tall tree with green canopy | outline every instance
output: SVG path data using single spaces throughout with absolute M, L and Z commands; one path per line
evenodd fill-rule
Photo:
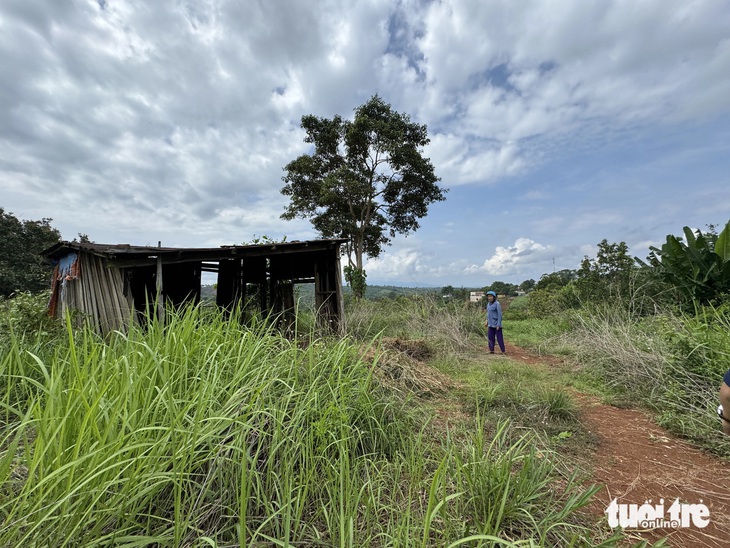
M 37 221 L 31 220 L 20 220 L 0 206 L 0 296 L 8 296 L 17 291 L 29 291 L 33 292 L 50 288 L 50 281 L 51 267 L 38 253 L 60 241 L 61 237 L 60 232 L 50 225 L 51 219 L 45 218 Z
M 576 279 L 576 270 L 564 269 L 556 272 L 543 274 L 533 287 L 537 290 L 557 291 L 566 286 L 574 280 Z
M 345 276 L 356 297 L 362 298 L 365 288 L 365 272 L 363 268 L 363 256 L 376 258 L 396 234 L 409 234 L 419 228 L 419 220 L 426 216 L 431 203 L 444 200 L 446 189 L 440 187 L 431 160 L 423 155 L 423 147 L 429 143 L 426 126 L 412 122 L 407 114 L 396 112 L 377 95 L 355 110 L 354 120 L 345 120 L 339 115 L 329 119 L 308 115 L 302 117 L 301 126 L 306 132 L 305 142 L 315 145 L 312 153 L 301 155 L 286 166 L 282 193 L 291 199 L 282 218 L 289 220 L 297 217 L 310 219 L 315 229 L 325 238 L 347 238 L 346 252 L 348 257 Z
M 625 298 L 629 296 L 630 288 L 631 273 L 635 270 L 635 260 L 629 253 L 627 244 L 623 241 L 619 243 L 608 243 L 607 239 L 603 239 L 598 245 L 598 250 L 595 260 L 585 256 L 577 273 L 576 285 L 580 297 L 586 301 L 596 301 L 612 297 L 621 297 Z

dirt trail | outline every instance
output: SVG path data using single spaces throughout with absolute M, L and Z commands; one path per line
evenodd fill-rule
M 618 408 L 603 404 L 597 398 L 576 393 L 576 399 L 580 406 L 584 423 L 598 438 L 598 446 L 591 460 L 594 471 L 593 480 L 606 486 L 596 496 L 590 510 L 598 518 L 604 516 L 604 512 L 613 499 L 620 503 L 641 505 L 650 500 L 651 505 L 659 504 L 663 498 L 667 520 L 669 507 L 678 498 L 680 503 L 704 504 L 709 508 L 710 520 L 706 527 L 662 528 L 651 530 L 634 530 L 629 533 L 634 540 L 644 539 L 652 542 L 668 536 L 668 546 L 695 548 L 730 548 L 730 463 L 709 455 L 672 435 L 655 424 L 648 415 L 638 410 Z M 507 352 L 510 359 L 537 365 L 557 365 L 561 360 L 550 356 L 539 356 L 508 344 Z M 598 526 L 609 528 L 605 519 Z

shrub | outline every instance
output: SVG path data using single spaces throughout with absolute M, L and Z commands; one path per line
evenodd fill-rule
M 528 305 L 529 316 L 537 318 L 542 318 L 556 316 L 580 304 L 572 285 L 567 285 L 558 289 L 538 289 L 534 290 L 527 296 L 529 300 Z
M 50 296 L 50 290 L 34 294 L 29 292 L 18 293 L 9 298 L 0 297 L 0 346 L 9 344 L 11 333 L 20 338 L 36 338 L 45 340 L 63 334 L 64 330 L 62 323 L 54 320 L 48 316 L 48 304 Z

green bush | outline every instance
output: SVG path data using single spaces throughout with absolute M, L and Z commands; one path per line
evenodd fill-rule
M 576 293 L 572 285 L 567 285 L 558 289 L 538 289 L 534 290 L 527 295 L 529 316 L 536 318 L 543 318 L 561 315 L 567 310 L 581 306 Z
M 518 346 L 542 352 L 547 352 L 555 354 L 564 354 L 569 352 L 569 347 L 563 338 L 564 333 L 571 328 L 571 317 L 567 313 L 560 316 L 555 316 L 544 318 L 511 319 L 511 314 L 509 320 L 504 322 L 505 337 Z
M 516 297 L 510 300 L 509 309 L 511 311 L 527 311 L 529 308 L 529 295 L 522 296 Z
M 511 425 L 507 420 L 496 425 L 496 434 L 490 438 L 485 437 L 480 423 L 463 450 L 453 455 L 455 475 L 449 478 L 459 495 L 453 495 L 451 513 L 463 520 L 465 529 L 475 541 L 496 541 L 503 530 L 521 531 L 534 530 L 531 540 L 539 546 L 570 546 L 582 536 L 582 528 L 571 525 L 564 520 L 572 512 L 587 505 L 592 497 L 600 488 L 595 485 L 577 492 L 575 477 L 565 478 L 565 490 L 557 490 L 553 480 L 555 462 L 551 453 L 537 448 L 536 439 L 528 433 L 513 441 L 509 432 Z M 566 508 L 565 493 L 574 493 Z
M 47 340 L 62 335 L 64 331 L 63 324 L 48 316 L 48 305 L 50 297 L 50 290 L 34 294 L 29 292 L 18 293 L 9 298 L 0 297 L 0 346 L 9 344 L 10 339 L 13 334 L 20 338 L 33 338 Z
M 261 325 L 254 331 L 197 309 L 181 314 L 169 314 L 165 328 L 155 323 L 103 341 L 88 329 L 72 332 L 55 347 L 16 339 L 10 351 L 0 355 L 5 447 L 11 447 L 0 459 L 0 484 L 5 494 L 0 500 L 0 545 L 51 545 L 61 538 L 73 545 L 120 542 L 179 546 L 201 541 L 207 531 L 222 544 L 264 542 L 272 538 L 313 542 L 324 534 L 331 539 L 345 533 L 349 517 L 357 514 L 367 471 L 409 449 L 411 428 L 402 413 L 372 381 L 371 368 L 361 360 L 358 348 L 345 341 L 328 344 L 314 340 L 304 350 Z

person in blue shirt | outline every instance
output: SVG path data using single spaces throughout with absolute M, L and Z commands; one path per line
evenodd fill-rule
M 495 347 L 495 337 L 502 354 L 505 354 L 505 346 L 503 338 L 502 325 L 502 313 L 501 306 L 497 299 L 497 294 L 493 291 L 488 291 L 486 295 L 487 300 L 486 311 L 486 325 L 488 329 L 488 341 L 490 353 L 494 353 Z

